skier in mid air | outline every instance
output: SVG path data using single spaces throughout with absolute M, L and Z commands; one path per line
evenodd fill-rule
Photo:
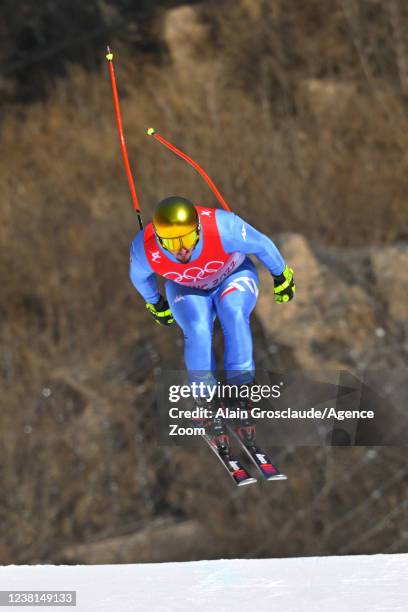
M 164 325 L 171 325 L 176 321 L 183 331 L 185 364 L 191 381 L 203 382 L 203 372 L 208 384 L 215 384 L 215 359 L 212 344 L 212 331 L 215 318 L 220 320 L 224 335 L 224 367 L 227 383 L 249 387 L 254 379 L 253 346 L 249 320 L 257 299 L 259 281 L 255 266 L 247 255 L 254 254 L 273 275 L 275 301 L 283 303 L 292 299 L 296 290 L 293 277 L 293 270 L 288 267 L 272 241 L 232 212 L 213 182 L 200 165 L 149 127 L 146 134 L 160 142 L 192 166 L 199 172 L 225 210 L 193 205 L 187 198 L 173 196 L 165 199 L 157 205 L 152 222 L 143 228 L 140 207 L 128 158 L 123 131 L 112 53 L 108 45 L 106 57 L 108 63 L 121 150 L 133 203 L 141 230 L 131 243 L 130 264 L 131 280 L 146 302 L 146 307 L 157 322 Z M 222 461 L 238 486 L 254 481 L 231 452 L 227 426 L 220 418 L 204 424 L 209 431 L 203 436 Z M 249 455 L 266 479 L 284 477 L 255 444 L 255 427 L 252 418 L 238 424 L 236 432 Z M 165 278 L 165 297 L 159 293 L 156 274 Z M 197 403 L 204 402 L 207 398 L 197 398 Z
M 152 221 L 133 240 L 130 251 L 130 275 L 133 285 L 145 300 L 147 309 L 159 324 L 170 325 L 175 322 L 181 327 L 184 337 L 184 361 L 191 380 L 202 381 L 204 376 L 207 384 L 217 384 L 214 376 L 215 360 L 212 342 L 213 323 L 217 316 L 221 324 L 224 337 L 224 370 L 227 383 L 237 385 L 251 385 L 255 375 L 250 317 L 257 300 L 259 280 L 255 265 L 247 255 L 254 254 L 273 276 L 275 302 L 284 303 L 292 299 L 296 290 L 292 269 L 288 267 L 273 241 L 235 214 L 226 210 L 194 205 L 185 197 L 171 196 L 157 204 Z M 224 422 L 212 423 L 214 436 L 219 452 L 228 453 L 229 439 Z M 253 419 L 240 423 L 239 434 L 247 444 L 254 442 L 255 430 Z M 156 274 L 165 278 L 165 298 L 159 292 Z

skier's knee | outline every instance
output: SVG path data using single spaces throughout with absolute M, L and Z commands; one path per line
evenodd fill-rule
M 207 338 L 211 338 L 211 330 L 207 322 L 203 321 L 204 322 L 196 322 L 190 327 L 188 329 L 184 329 L 184 337 L 185 341 L 188 340 L 199 343 L 204 341 L 203 340 Z

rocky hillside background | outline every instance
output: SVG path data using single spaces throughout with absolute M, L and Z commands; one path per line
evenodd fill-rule
M 281 308 L 273 303 L 270 276 L 262 270 L 262 292 L 252 320 L 258 367 L 315 372 L 345 368 L 361 376 L 370 370 L 392 370 L 384 393 L 398 410 L 406 405 L 408 257 L 407 155 L 407 9 L 404 3 L 351 0 L 303 3 L 296 1 L 227 0 L 215 3 L 140 3 L 140 11 L 125 3 L 88 3 L 86 10 L 70 2 L 72 12 L 55 12 L 54 3 L 21 3 L 15 12 L 5 6 L 1 53 L 0 184 L 0 336 L 1 346 L 0 475 L 3 493 L 0 508 L 0 562 L 109 562 L 403 551 L 407 550 L 406 496 L 407 492 L 406 449 L 397 447 L 309 448 L 269 446 L 289 476 L 289 482 L 235 492 L 206 448 L 198 448 L 199 461 L 193 462 L 190 448 L 156 447 L 154 374 L 162 369 L 182 367 L 180 331 L 157 328 L 128 280 L 128 246 L 137 228 L 121 162 L 104 51 L 107 37 L 114 50 L 127 141 L 145 220 L 149 218 L 156 200 L 176 192 L 202 203 L 216 205 L 206 186 L 192 170 L 143 134 L 150 124 L 198 160 L 206 168 L 234 210 L 277 241 L 296 272 L 297 300 Z

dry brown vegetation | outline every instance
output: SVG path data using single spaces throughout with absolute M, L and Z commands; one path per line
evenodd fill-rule
M 155 427 L 153 373 L 156 367 L 182 367 L 179 331 L 155 329 L 127 277 L 128 244 L 137 230 L 120 157 L 106 64 L 85 67 L 71 62 L 38 99 L 31 102 L 4 100 L 0 125 L 0 236 L 1 448 L 0 563 L 60 560 L 64 546 L 136 531 L 158 517 L 195 518 L 208 526 L 215 543 L 207 556 L 333 553 L 341 550 L 342 538 L 333 534 L 328 522 L 347 511 L 350 491 L 326 494 L 328 482 L 352 465 L 356 455 L 318 450 L 296 451 L 285 458 L 303 466 L 284 493 L 261 488 L 239 496 L 230 491 L 227 482 L 213 482 L 197 491 L 183 466 L 191 461 L 188 450 L 150 447 Z M 355 0 L 299 1 L 229 0 L 158 12 L 144 29 L 157 46 L 142 54 L 129 38 L 112 35 L 127 143 L 146 222 L 156 201 L 178 192 L 200 203 L 216 203 L 194 171 L 143 133 L 150 124 L 204 165 L 234 210 L 266 233 L 298 232 L 322 244 L 344 247 L 392 243 L 408 236 L 408 108 L 408 9 L 405 3 Z M 265 536 L 269 523 L 300 509 L 317 494 L 320 516 L 303 525 L 301 513 L 279 538 Z M 390 473 L 401 460 L 400 450 L 378 455 L 360 493 L 362 504 L 375 486 L 373 475 L 388 456 Z M 352 551 L 379 552 L 398 538 L 398 524 L 367 547 Z M 213 470 L 213 459 L 201 448 L 202 469 Z M 377 509 L 379 518 L 397 501 L 390 497 Z M 257 504 L 260 511 L 246 515 L 249 502 Z M 262 349 L 262 329 L 256 329 L 258 349 Z M 239 527 L 246 527 L 249 539 L 239 537 Z

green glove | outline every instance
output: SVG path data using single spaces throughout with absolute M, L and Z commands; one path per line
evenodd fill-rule
M 296 286 L 294 282 L 293 274 L 293 270 L 286 265 L 286 266 L 282 274 L 278 276 L 274 276 L 274 297 L 276 302 L 279 303 L 288 302 L 293 298 L 296 291 Z
M 157 323 L 161 325 L 170 325 L 174 323 L 174 318 L 172 314 L 171 310 L 167 301 L 161 296 L 159 301 L 155 304 L 150 303 L 146 303 L 146 309 L 150 312 Z

